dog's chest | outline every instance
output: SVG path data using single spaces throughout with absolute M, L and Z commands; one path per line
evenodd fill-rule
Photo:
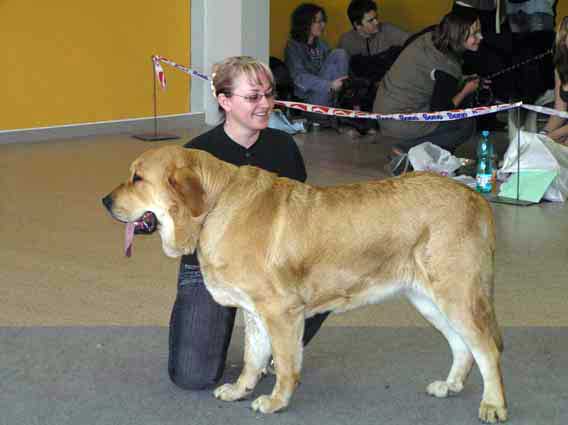
M 217 278 L 210 273 L 204 272 L 204 281 L 207 289 L 217 303 L 226 306 L 230 306 L 243 308 L 249 311 L 253 311 L 254 309 L 252 300 L 245 292 L 238 288 Z

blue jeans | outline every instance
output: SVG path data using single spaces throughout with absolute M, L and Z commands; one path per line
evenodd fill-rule
M 321 78 L 328 81 L 333 81 L 341 77 L 348 75 L 349 67 L 349 57 L 345 50 L 341 49 L 334 49 L 331 52 L 323 63 L 320 71 L 318 75 Z M 330 90 L 322 91 L 309 90 L 308 94 L 307 103 L 328 106 L 334 106 L 334 95 Z
M 229 345 L 232 335 L 236 312 L 236 308 L 222 306 L 215 302 L 205 286 L 199 265 L 192 264 L 186 260 L 190 257 L 183 256 L 181 261 L 178 279 L 178 289 L 170 320 L 168 370 L 170 378 L 177 386 L 185 389 L 198 390 L 210 388 L 216 384 L 223 374 Z M 324 313 L 312 317 L 306 320 L 303 342 L 306 346 L 320 328 L 329 313 Z

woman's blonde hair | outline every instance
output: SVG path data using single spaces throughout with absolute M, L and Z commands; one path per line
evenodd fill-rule
M 568 84 L 568 16 L 565 16 L 558 25 L 555 44 L 554 63 L 555 68 L 559 75 L 561 81 L 563 85 Z
M 269 84 L 272 90 L 275 84 L 273 75 L 269 67 L 265 64 L 250 56 L 235 56 L 226 59 L 213 65 L 211 87 L 213 95 L 216 99 L 221 94 L 230 97 L 233 93 L 235 81 L 242 75 L 246 76 L 250 83 L 256 85 L 260 85 L 266 80 Z M 219 108 L 220 112 L 224 112 L 220 106 Z

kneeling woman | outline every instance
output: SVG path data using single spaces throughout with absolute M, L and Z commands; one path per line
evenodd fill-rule
M 187 143 L 185 147 L 203 150 L 222 160 L 239 166 L 252 165 L 298 181 L 305 181 L 307 176 L 302 156 L 291 136 L 281 131 L 267 128 L 270 114 L 274 105 L 274 77 L 266 65 L 250 57 L 232 57 L 214 65 L 211 87 L 224 119 L 221 124 Z M 211 388 L 221 378 L 234 325 L 236 309 L 217 304 L 205 287 L 197 254 L 182 256 L 179 273 L 177 295 L 172 311 L 170 323 L 168 369 L 171 380 L 181 388 L 197 390 Z M 328 313 L 322 313 L 305 320 L 304 345 L 316 334 Z
M 377 91 L 373 111 L 380 114 L 409 113 L 446 110 L 466 106 L 466 99 L 477 90 L 480 83 L 479 77 L 464 79 L 462 72 L 462 57 L 465 51 L 477 51 L 482 38 L 478 16 L 472 9 L 447 14 L 432 31 L 424 33 L 409 44 L 402 52 L 381 82 Z M 468 141 L 475 132 L 475 119 L 470 119 L 445 122 L 380 121 L 381 132 L 386 136 L 395 139 L 391 169 L 392 174 L 399 174 L 399 167 L 405 162 L 400 160 L 409 149 L 421 143 L 428 141 L 452 152 L 460 145 Z

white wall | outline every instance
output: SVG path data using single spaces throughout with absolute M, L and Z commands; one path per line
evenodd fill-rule
M 191 0 L 191 67 L 210 75 L 212 64 L 230 56 L 247 55 L 255 57 L 267 63 L 269 58 L 269 20 L 270 0 Z M 205 111 L 206 123 L 212 125 L 219 122 L 219 115 L 217 109 L 217 104 L 211 95 L 209 83 L 194 79 L 192 83 L 191 96 L 191 112 Z

